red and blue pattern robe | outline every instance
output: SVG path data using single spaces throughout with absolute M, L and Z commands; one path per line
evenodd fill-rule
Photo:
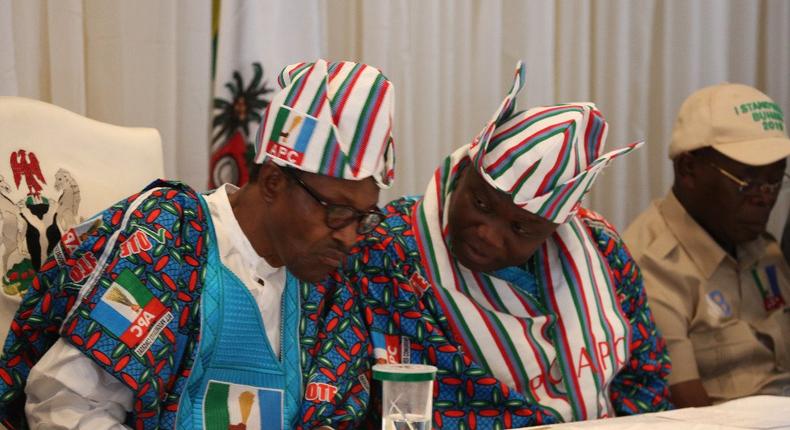
M 404 197 L 386 206 L 386 221 L 354 248 L 347 269 L 351 282 L 356 285 L 364 305 L 365 319 L 376 350 L 375 359 L 379 362 L 406 362 L 430 364 L 439 368 L 434 388 L 433 423 L 436 428 L 469 428 L 490 429 L 528 426 L 558 422 L 558 418 L 548 409 L 500 381 L 487 369 L 464 352 L 460 342 L 456 339 L 433 289 L 427 282 L 412 224 L 412 210 L 417 200 Z M 663 338 L 659 335 L 649 309 L 639 270 L 615 229 L 599 216 L 581 208 L 578 215 L 604 256 L 615 282 L 615 293 L 621 308 L 631 327 L 629 357 L 610 385 L 609 396 L 616 415 L 627 415 L 671 409 L 667 379 L 671 367 Z M 375 388 L 368 423 L 374 427 L 379 424 L 381 407 Z
M 204 278 L 203 273 L 210 244 L 208 216 L 195 191 L 181 184 L 157 181 L 138 194 L 119 202 L 88 222 L 89 228 L 67 232 L 35 278 L 12 323 L 0 363 L 0 422 L 11 429 L 26 427 L 24 415 L 24 386 L 30 370 L 59 337 L 76 347 L 131 389 L 134 394 L 133 411 L 127 416 L 127 424 L 135 429 L 173 428 L 180 395 L 190 374 L 200 335 L 200 301 Z M 294 424 L 295 428 L 323 427 L 350 428 L 362 419 L 367 404 L 370 367 L 366 357 L 372 351 L 353 290 L 334 272 L 332 286 L 301 284 L 300 359 L 304 382 L 302 411 Z M 98 322 L 92 315 L 101 295 L 99 286 L 107 287 L 124 272 L 133 274 L 146 288 L 154 320 L 122 333 Z M 146 345 L 129 341 L 129 335 L 145 334 Z M 150 334 L 155 325 L 159 331 Z

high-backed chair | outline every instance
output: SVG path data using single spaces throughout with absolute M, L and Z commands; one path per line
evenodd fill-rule
M 10 322 L 36 271 L 62 235 L 74 225 L 140 189 L 154 179 L 163 176 L 164 170 L 160 135 L 155 129 L 120 127 L 96 121 L 44 102 L 16 97 L 0 97 L 0 266 L 3 287 L 0 292 L 0 346 L 4 343 Z

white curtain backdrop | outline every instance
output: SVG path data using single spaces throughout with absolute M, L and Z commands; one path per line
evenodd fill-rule
M 672 168 L 666 154 L 674 118 L 681 101 L 695 89 L 723 81 L 740 82 L 755 86 L 773 97 L 786 113 L 790 108 L 790 1 L 630 1 L 626 0 L 492 1 L 456 1 L 428 2 L 417 0 L 370 2 L 361 0 L 327 2 L 328 56 L 351 58 L 380 66 L 396 84 L 398 162 L 396 184 L 389 196 L 422 192 L 429 176 L 445 154 L 469 141 L 491 115 L 510 84 L 513 68 L 518 58 L 527 61 L 527 83 L 520 107 L 584 100 L 595 101 L 610 123 L 608 148 L 619 147 L 637 139 L 647 139 L 647 146 L 614 163 L 595 185 L 587 203 L 622 229 L 655 198 L 665 194 L 672 182 Z
M 517 59 L 527 61 L 527 86 L 520 107 L 584 100 L 595 101 L 610 123 L 609 149 L 643 138 L 649 141 L 645 148 L 614 163 L 595 186 L 587 203 L 622 228 L 654 198 L 665 194 L 673 178 L 666 152 L 674 117 L 682 100 L 695 89 L 725 80 L 753 85 L 770 95 L 786 112 L 790 112 L 790 2 L 783 0 L 740 1 L 700 0 L 568 0 L 546 1 L 486 0 L 394 0 L 388 1 L 330 0 L 302 3 L 305 8 L 319 8 L 325 41 L 321 48 L 326 58 L 362 61 L 380 67 L 396 85 L 396 137 L 398 161 L 395 186 L 382 197 L 422 193 L 430 173 L 448 152 L 468 142 L 492 113 L 507 88 Z M 201 188 L 206 184 L 209 137 L 211 2 L 207 1 L 46 1 L 0 0 L 0 94 L 25 96 L 50 101 L 93 118 L 117 124 L 157 127 L 163 135 L 167 174 Z M 260 28 L 260 38 L 275 39 L 292 36 Z M 787 214 L 787 204 L 780 202 L 781 219 Z M 272 70 L 266 77 L 274 84 Z
M 155 127 L 162 136 L 166 172 L 168 176 L 201 186 L 206 184 L 209 147 L 207 141 L 210 96 L 211 0 L 170 1 L 34 0 L 0 0 L 0 95 L 15 95 L 47 101 L 94 119 L 118 125 Z

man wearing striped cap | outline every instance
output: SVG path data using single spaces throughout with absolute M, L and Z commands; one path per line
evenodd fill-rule
M 0 365 L 0 417 L 8 427 L 24 426 L 24 410 L 32 428 L 119 428 L 124 423 L 138 429 L 169 428 L 279 429 L 284 428 L 349 427 L 362 417 L 367 400 L 366 379 L 370 367 L 364 353 L 369 347 L 350 290 L 315 284 L 336 271 L 358 235 L 372 231 L 384 216 L 376 207 L 379 189 L 392 181 L 393 142 L 391 132 L 394 97 L 392 85 L 377 69 L 360 63 L 319 61 L 286 67 L 278 78 L 283 90 L 272 99 L 258 132 L 256 162 L 261 164 L 254 180 L 240 189 L 227 184 L 203 197 L 182 184 L 160 181 L 90 220 L 91 233 L 78 243 L 62 241 L 42 270 L 14 320 Z
M 433 425 L 438 428 L 509 428 L 561 421 L 586 420 L 669 408 L 666 380 L 670 364 L 646 303 L 639 271 L 613 227 L 598 215 L 580 207 L 580 201 L 600 172 L 613 159 L 634 149 L 638 144 L 602 155 L 608 125 L 591 102 L 540 107 L 517 113 L 514 99 L 524 83 L 524 68 L 519 64 L 512 89 L 488 124 L 471 144 L 459 148 L 437 169 L 423 197 L 398 199 L 386 206 L 387 219 L 354 250 L 349 265 L 351 281 L 359 285 L 366 308 L 366 317 L 377 362 L 427 363 L 438 367 L 433 404 Z

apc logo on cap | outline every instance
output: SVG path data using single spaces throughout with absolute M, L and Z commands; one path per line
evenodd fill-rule
M 296 112 L 283 105 L 278 111 L 270 137 L 266 148 L 266 152 L 273 157 L 283 160 L 295 165 L 301 165 L 306 150 L 311 140 L 316 129 L 317 119 L 311 116 Z

